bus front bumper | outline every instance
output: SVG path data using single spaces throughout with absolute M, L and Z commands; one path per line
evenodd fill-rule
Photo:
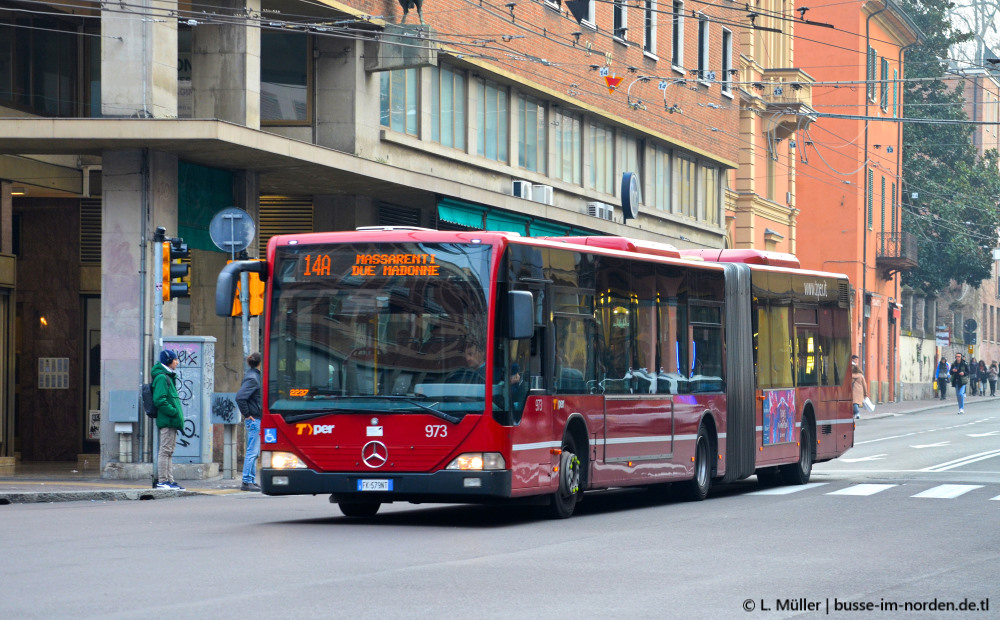
M 331 501 L 358 501 L 388 503 L 398 501 L 438 503 L 436 502 L 483 502 L 511 497 L 512 477 L 510 470 L 488 471 L 468 470 L 454 471 L 448 470 L 429 473 L 321 472 L 305 469 L 276 469 L 264 468 L 260 475 L 263 494 L 274 495 L 331 494 Z

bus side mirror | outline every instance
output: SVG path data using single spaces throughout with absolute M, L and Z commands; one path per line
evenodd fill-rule
M 532 337 L 534 332 L 533 317 L 534 306 L 532 293 L 527 291 L 508 291 L 508 338 L 513 339 L 528 339 Z
M 216 294 L 216 312 L 218 316 L 228 317 L 232 315 L 236 287 L 240 279 L 240 273 L 245 271 L 258 273 L 263 281 L 267 274 L 265 262 L 260 260 L 240 260 L 228 263 L 221 271 L 217 279 Z

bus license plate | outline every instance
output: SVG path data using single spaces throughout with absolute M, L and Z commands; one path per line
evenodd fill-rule
M 361 479 L 356 482 L 358 482 L 357 491 L 393 491 L 392 479 Z

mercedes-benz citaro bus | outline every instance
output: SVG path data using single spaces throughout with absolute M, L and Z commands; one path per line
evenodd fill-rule
M 351 231 L 272 236 L 264 261 L 233 261 L 218 277 L 216 313 L 230 316 L 240 271 L 256 271 L 265 281 L 261 490 L 269 495 L 328 494 L 346 516 L 372 517 L 383 503 L 527 501 L 545 505 L 553 517 L 568 518 L 586 491 L 616 487 L 676 484 L 690 499 L 703 500 L 713 482 L 732 482 L 755 474 L 766 483 L 805 484 L 815 462 L 833 459 L 852 447 L 850 285 L 845 275 L 800 269 L 794 255 L 750 250 L 678 250 L 672 246 L 617 237 L 526 238 L 513 233 L 373 227 Z

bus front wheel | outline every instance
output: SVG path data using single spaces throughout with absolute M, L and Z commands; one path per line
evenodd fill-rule
M 342 513 L 348 517 L 372 517 L 377 513 L 380 507 L 380 502 L 339 502 L 339 507 Z
M 571 435 L 566 435 L 562 443 L 558 472 L 559 487 L 556 493 L 551 497 L 549 511 L 551 517 L 560 519 L 570 517 L 573 513 L 582 491 L 580 487 L 581 477 L 581 462 L 577 454 L 576 442 Z

